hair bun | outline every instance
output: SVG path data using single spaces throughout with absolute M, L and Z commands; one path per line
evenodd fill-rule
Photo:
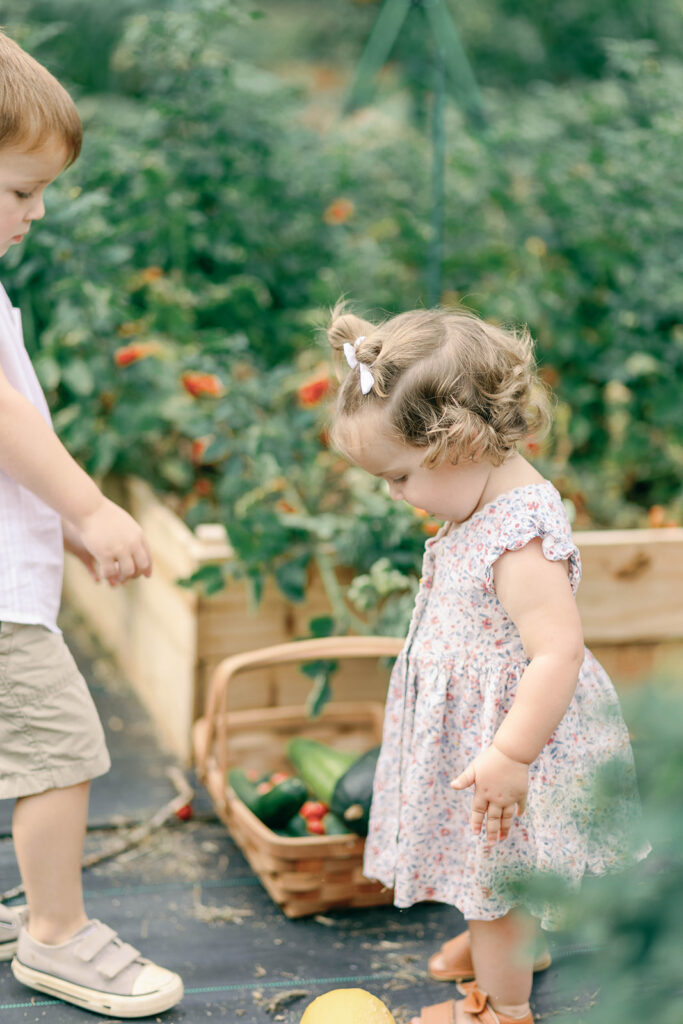
M 330 324 L 327 331 L 328 342 L 334 351 L 341 351 L 345 343 L 353 343 L 361 336 L 369 336 L 374 330 L 374 325 L 352 313 L 347 311 L 344 303 L 340 302 L 332 309 Z

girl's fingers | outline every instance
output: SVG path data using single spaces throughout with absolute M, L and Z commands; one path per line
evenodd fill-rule
M 472 829 L 475 835 L 481 832 L 485 816 L 489 806 L 486 800 L 477 799 L 476 794 L 472 806 L 472 815 L 471 819 L 472 823 Z
M 503 839 L 508 835 L 512 823 L 514 819 L 515 811 L 515 805 L 509 805 L 504 808 L 501 816 L 500 831 L 500 838 Z
M 489 804 L 486 819 L 486 834 L 488 842 L 494 842 L 498 839 L 501 829 L 502 809 L 496 805 Z
M 469 764 L 463 772 L 450 783 L 450 786 L 455 789 L 464 789 L 474 784 L 475 780 L 475 773 L 473 765 Z

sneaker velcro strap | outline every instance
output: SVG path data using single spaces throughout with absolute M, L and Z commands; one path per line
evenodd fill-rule
M 109 980 L 113 979 L 116 975 L 135 962 L 140 956 L 139 951 L 129 944 L 116 942 L 116 944 L 112 944 L 111 948 L 106 951 L 96 966 L 99 973 Z
M 74 953 L 81 959 L 86 962 L 92 961 L 117 935 L 115 931 L 105 924 L 99 922 L 94 922 L 94 926 L 87 932 L 74 948 Z

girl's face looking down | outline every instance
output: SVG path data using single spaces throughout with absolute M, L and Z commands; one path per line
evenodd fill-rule
M 388 435 L 382 415 L 366 413 L 355 417 L 343 426 L 344 448 L 349 458 L 362 469 L 387 481 L 391 499 L 404 501 L 445 521 L 462 523 L 484 504 L 484 493 L 494 465 L 486 461 L 465 460 L 456 465 L 446 460 L 434 468 L 428 468 L 422 465 L 426 453 L 424 449 L 406 445 Z

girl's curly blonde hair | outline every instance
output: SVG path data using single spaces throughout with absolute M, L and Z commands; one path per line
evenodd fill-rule
M 337 359 L 338 365 L 348 370 L 338 391 L 331 434 L 333 443 L 344 451 L 344 425 L 360 411 L 385 411 L 391 436 L 404 444 L 426 450 L 423 464 L 431 469 L 447 459 L 454 463 L 469 455 L 498 465 L 529 435 L 540 437 L 550 425 L 550 394 L 537 376 L 533 355 L 533 342 L 527 329 L 509 332 L 466 311 L 416 310 L 374 324 L 348 311 L 344 303 L 335 305 L 327 335 L 332 349 L 340 355 L 345 343 L 361 338 L 354 351 L 358 361 L 369 366 L 374 382 L 367 394 L 362 394 L 359 369 L 348 369 L 345 359 Z

